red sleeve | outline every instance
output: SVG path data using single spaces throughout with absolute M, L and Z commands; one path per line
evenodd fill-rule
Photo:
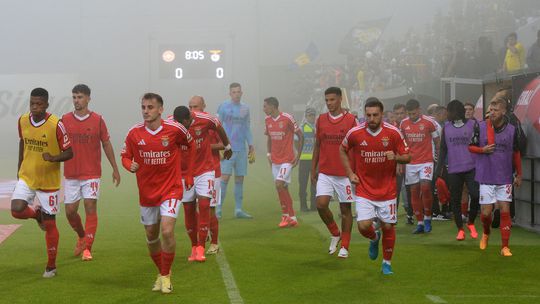
M 130 142 L 130 137 L 131 133 L 128 133 L 128 134 L 125 140 L 123 147 L 121 151 L 122 164 L 126 170 L 131 171 L 130 168 L 132 163 L 133 155 L 132 148 Z
M 402 134 L 398 131 L 397 130 L 395 136 L 396 142 L 395 153 L 396 151 L 398 155 L 402 155 L 407 154 L 409 153 L 409 149 Z
M 100 116 L 100 138 L 102 142 L 105 142 L 110 140 L 110 135 L 107 128 L 106 124 L 103 118 L 103 117 Z
M 346 151 L 349 151 L 354 145 L 355 141 L 353 135 L 354 132 L 349 131 L 343 140 L 341 145 L 345 148 Z
M 478 146 L 473 145 L 469 145 L 469 147 L 468 148 L 471 153 L 482 154 L 483 154 L 483 148 Z
M 71 147 L 71 143 L 65 127 L 61 120 L 60 120 L 57 125 L 56 134 L 58 143 L 61 151 L 64 151 Z
M 519 150 L 513 152 L 513 164 L 515 169 L 518 176 L 522 176 L 522 165 L 520 152 Z

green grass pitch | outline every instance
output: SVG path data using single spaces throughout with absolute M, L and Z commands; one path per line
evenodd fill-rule
M 478 240 L 455 241 L 455 228 L 452 222 L 434 222 L 433 232 L 426 235 L 411 235 L 412 226 L 406 225 L 402 213 L 397 228 L 397 240 L 392 264 L 395 274 L 391 276 L 384 276 L 380 273 L 381 253 L 378 261 L 370 261 L 367 256 L 368 243 L 358 232 L 354 225 L 349 259 L 343 260 L 327 254 L 329 240 L 327 231 L 316 213 L 299 213 L 300 226 L 292 229 L 279 229 L 280 211 L 272 181 L 270 169 L 264 161 L 259 160 L 250 170 L 245 185 L 245 209 L 254 216 L 253 220 L 233 220 L 233 183 L 230 183 L 220 228 L 221 244 L 242 301 L 248 303 L 540 303 L 540 236 L 519 228 L 513 228 L 510 244 L 514 257 L 504 258 L 499 255 L 500 237 L 498 229 L 493 231 L 488 249 L 484 253 L 478 249 Z M 60 233 L 60 240 L 57 264 L 59 274 L 53 279 L 41 278 L 46 262 L 44 235 L 33 220 L 23 221 L 13 219 L 7 210 L 0 210 L 0 224 L 23 224 L 16 232 L 0 245 L 0 303 L 231 303 L 216 256 L 207 256 L 207 263 L 191 264 L 186 261 L 190 249 L 181 214 L 177 222 L 177 251 L 172 278 L 174 292 L 168 296 L 150 291 L 157 272 L 147 252 L 143 227 L 139 222 L 136 186 L 134 176 L 122 169 L 122 185 L 118 188 L 113 188 L 108 170 L 104 174 L 101 197 L 98 204 L 99 224 L 93 251 L 94 261 L 84 262 L 72 255 L 76 239 L 62 211 L 57 220 Z M 297 197 L 296 175 L 290 190 L 293 197 Z M 336 203 L 332 203 L 335 218 L 338 214 Z M 477 228 L 481 233 L 481 225 L 477 219 Z M 14 177 L 3 173 L 4 178 Z M 299 209 L 297 200 L 294 208 Z

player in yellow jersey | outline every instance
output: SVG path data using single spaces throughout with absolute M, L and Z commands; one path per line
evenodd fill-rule
M 41 229 L 45 231 L 48 261 L 43 277 L 50 278 L 56 276 L 56 258 L 59 236 L 54 216 L 59 212 L 58 194 L 60 187 L 60 163 L 72 158 L 73 154 L 69 138 L 61 121 L 56 116 L 46 112 L 49 105 L 48 100 L 48 92 L 42 88 L 36 88 L 31 92 L 30 101 L 30 112 L 22 115 L 19 119 L 18 126 L 20 140 L 19 144 L 18 181 L 15 187 L 11 202 L 11 208 L 12 216 L 19 219 L 26 219 L 31 218 L 36 219 Z M 28 205 L 33 205 L 35 196 L 38 202 L 33 208 Z

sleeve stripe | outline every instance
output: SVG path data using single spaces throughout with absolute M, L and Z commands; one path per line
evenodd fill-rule
M 58 127 L 59 127 L 61 131 L 64 135 L 68 133 L 67 132 L 64 125 L 60 119 L 58 122 Z
M 353 127 L 353 128 L 349 130 L 344 139 L 347 140 L 348 140 L 348 139 L 351 134 L 352 133 L 358 130 L 364 129 L 365 128 L 365 124 L 364 126 L 359 126 Z
M 175 127 L 181 130 L 182 132 L 187 133 L 188 133 L 187 129 L 182 125 L 181 124 L 167 121 L 164 121 L 164 124 Z

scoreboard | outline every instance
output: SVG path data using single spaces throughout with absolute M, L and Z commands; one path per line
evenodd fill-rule
M 227 63 L 228 54 L 226 44 L 159 44 L 157 54 L 159 57 L 153 59 L 159 61 L 158 68 L 159 79 L 167 79 L 180 81 L 185 80 L 221 80 L 226 78 L 228 72 L 227 68 L 228 62 Z

